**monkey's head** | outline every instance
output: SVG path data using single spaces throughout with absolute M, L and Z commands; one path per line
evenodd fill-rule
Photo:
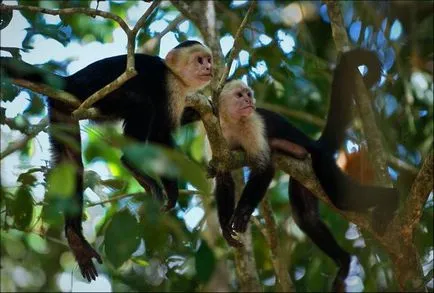
M 250 117 L 254 113 L 256 106 L 255 107 L 256 99 L 255 101 L 253 90 L 240 80 L 234 80 L 226 83 L 221 93 L 219 101 L 219 110 L 220 116 L 225 116 L 225 119 L 235 120 L 239 120 Z
M 165 59 L 167 65 L 183 82 L 187 86 L 189 91 L 197 91 L 208 85 L 212 77 L 212 62 L 213 64 L 212 55 L 210 49 L 196 41 L 185 41 L 177 46 L 168 53 Z

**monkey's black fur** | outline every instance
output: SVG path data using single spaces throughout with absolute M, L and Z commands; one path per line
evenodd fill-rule
M 158 57 L 141 54 L 135 54 L 135 67 L 137 75 L 93 105 L 103 115 L 124 120 L 124 134 L 141 142 L 148 141 L 172 147 L 174 146 L 171 136 L 171 132 L 179 122 L 172 120 L 169 107 L 169 99 L 167 79 L 169 69 L 164 60 Z M 49 85 L 55 88 L 69 92 L 82 101 L 114 80 L 125 71 L 127 60 L 126 54 L 103 59 L 93 63 L 70 76 L 62 77 L 35 67 L 24 62 L 6 57 L 1 57 L 1 69 L 8 77 Z M 69 161 L 77 164 L 76 175 L 75 212 L 65 212 L 65 232 L 79 264 L 82 273 L 89 281 L 98 275 L 90 258 L 95 257 L 101 262 L 100 256 L 89 246 L 82 233 L 83 177 L 83 166 L 80 152 L 59 139 L 54 135 L 50 135 L 55 165 L 63 161 Z M 71 117 L 73 107 L 57 100 L 48 99 L 50 123 L 65 124 L 71 130 L 73 138 L 80 146 L 80 133 L 78 121 Z M 141 185 L 159 199 L 163 199 L 163 192 L 155 180 L 137 170 L 123 156 L 121 160 L 137 179 Z M 178 197 L 177 179 L 161 178 L 168 198 L 168 206 L 174 206 Z M 187 41 L 178 45 L 177 49 L 190 47 L 201 43 L 194 41 Z M 82 259 L 77 254 L 81 254 Z

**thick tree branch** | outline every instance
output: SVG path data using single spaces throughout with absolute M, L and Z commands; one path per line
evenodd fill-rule
M 430 153 L 426 156 L 422 166 L 413 184 L 409 195 L 405 203 L 403 212 L 401 213 L 402 217 L 402 229 L 412 231 L 416 228 L 415 227 L 419 222 L 422 215 L 425 204 L 429 195 L 433 190 L 433 150 L 431 149 Z M 406 232 L 411 235 L 413 232 Z
M 295 288 L 294 288 L 288 273 L 288 269 L 287 260 L 283 256 L 282 248 L 279 239 L 279 234 L 277 228 L 278 227 L 275 220 L 273 211 L 269 199 L 265 198 L 262 202 L 260 208 L 261 213 L 265 221 L 265 229 L 262 228 L 262 225 L 258 224 L 262 231 L 270 247 L 271 256 L 271 260 L 280 286 L 279 291 L 286 292 L 295 292 Z

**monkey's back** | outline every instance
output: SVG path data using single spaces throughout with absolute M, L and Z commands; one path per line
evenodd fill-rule
M 167 107 L 167 103 L 166 78 L 168 69 L 163 60 L 159 57 L 142 54 L 135 54 L 135 67 L 138 74 L 130 79 L 119 88 L 114 91 L 95 104 L 102 114 L 123 118 L 140 113 L 141 115 L 145 115 L 158 109 Z M 66 90 L 77 96 L 80 100 L 84 100 L 103 87 L 113 81 L 125 71 L 127 60 L 127 55 L 121 55 L 103 59 L 95 62 L 80 70 L 74 74 L 66 78 L 67 82 L 67 86 Z

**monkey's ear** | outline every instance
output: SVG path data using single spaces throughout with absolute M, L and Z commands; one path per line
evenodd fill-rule
M 172 68 L 176 65 L 177 55 L 178 55 L 176 50 L 173 50 L 169 51 L 165 58 L 165 60 L 168 66 Z

